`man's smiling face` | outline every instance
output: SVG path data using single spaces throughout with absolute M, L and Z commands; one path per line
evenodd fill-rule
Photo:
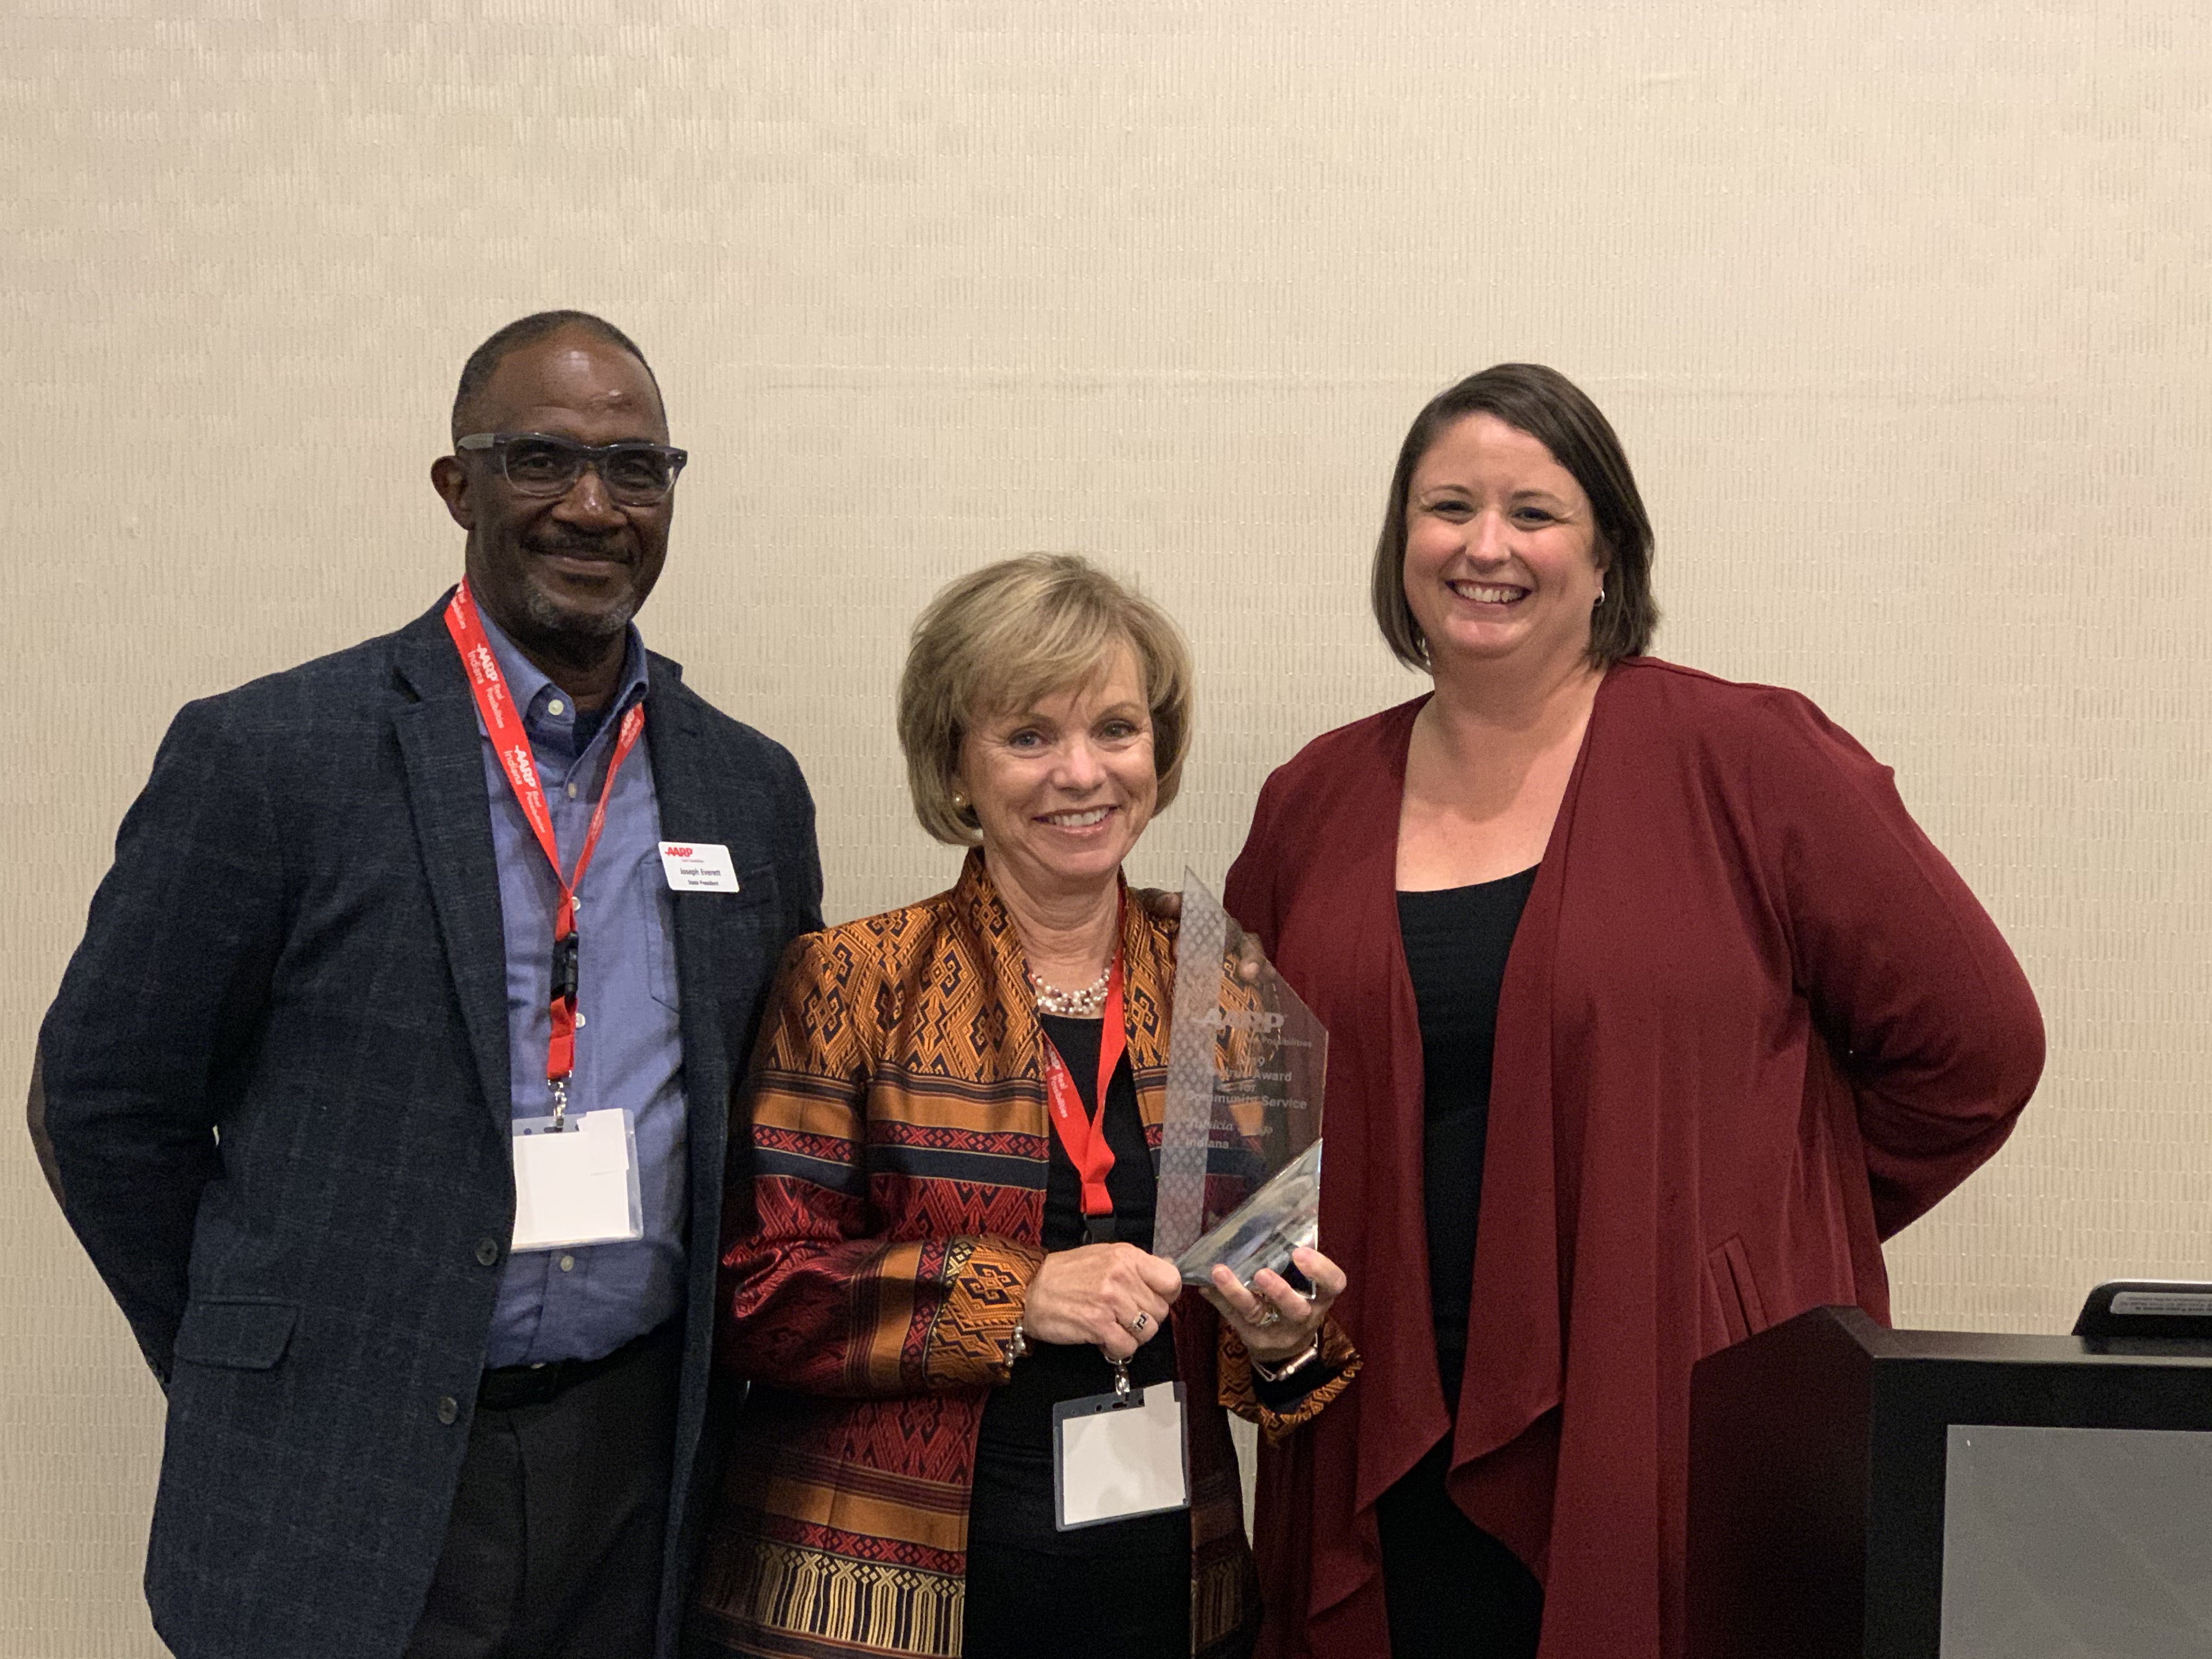
M 497 453 L 481 450 L 440 460 L 433 476 L 455 520 L 469 532 L 465 570 L 477 602 L 526 651 L 567 659 L 588 659 L 605 651 L 650 594 L 665 561 L 673 495 L 646 507 L 616 503 L 596 470 L 586 468 L 564 495 L 539 499 L 518 494 L 506 481 Z M 564 329 L 512 350 L 501 359 L 463 421 L 471 431 L 542 434 L 592 446 L 633 440 L 665 444 L 667 427 L 658 390 L 644 364 L 620 346 L 581 330 Z

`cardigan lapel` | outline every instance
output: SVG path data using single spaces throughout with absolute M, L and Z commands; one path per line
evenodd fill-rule
M 1361 1028 L 1331 1043 L 1332 1073 L 1364 1072 L 1324 1113 L 1325 1164 L 1322 1237 L 1343 1247 L 1342 1266 L 1364 1280 L 1347 1322 L 1362 1353 L 1387 1358 L 1358 1412 L 1356 1503 L 1364 1510 L 1413 1466 L 1449 1424 L 1437 1377 L 1425 1268 L 1427 1242 L 1423 1216 L 1424 1071 L 1418 1008 L 1403 951 L 1396 896 L 1396 854 L 1410 740 L 1425 696 L 1386 712 L 1375 726 L 1358 776 L 1346 781 L 1340 817 L 1331 823 L 1328 844 L 1341 864 L 1331 878 L 1341 887 L 1339 951 L 1349 967 L 1344 982 L 1358 988 L 1349 1006 L 1323 1013 L 1334 1036 L 1355 1016 Z
M 1573 1270 L 1568 1215 L 1577 1176 L 1560 1142 L 1554 1026 L 1559 941 L 1581 816 L 1604 788 L 1589 784 L 1589 757 L 1608 738 L 1608 676 L 1601 682 L 1530 893 L 1509 952 L 1497 1012 L 1492 1088 L 1469 1325 L 1472 1359 L 1462 1379 L 1449 1480 L 1460 1505 L 1540 1574 L 1548 1570 L 1551 1503 L 1559 1446 L 1557 1408 L 1564 1400 L 1565 1335 L 1562 1313 Z
M 410 810 L 486 1105 L 504 1134 L 512 1115 L 505 951 L 496 867 L 479 730 L 468 684 L 442 622 L 442 605 L 401 632 L 396 642 L 395 666 L 401 683 L 414 698 L 394 711 L 394 727 L 405 769 Z

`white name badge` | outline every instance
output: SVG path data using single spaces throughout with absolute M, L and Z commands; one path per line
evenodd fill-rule
M 511 1250 L 520 1251 L 638 1240 L 643 1231 L 640 1179 L 631 1110 L 620 1109 L 568 1115 L 563 1129 L 556 1130 L 551 1116 L 514 1121 L 512 1143 L 517 1204 Z
M 1054 1407 L 1054 1482 L 1058 1530 L 1069 1530 L 1146 1514 L 1188 1507 L 1189 1495 L 1182 1389 L 1179 1383 L 1160 1382 L 1123 1401 L 1109 1394 L 1059 1402 Z
M 738 893 L 741 888 L 726 845 L 663 842 L 659 843 L 659 851 L 669 887 L 673 890 Z

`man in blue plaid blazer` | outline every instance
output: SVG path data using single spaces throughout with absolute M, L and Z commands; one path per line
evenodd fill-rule
M 145 1580 L 156 1631 L 183 1659 L 672 1654 L 716 1438 L 709 1365 L 731 1095 L 783 945 L 821 923 L 811 800 L 788 754 L 704 702 L 629 625 L 661 568 L 681 453 L 671 447 L 658 386 L 635 345 L 599 318 L 556 312 L 509 325 L 470 359 L 434 481 L 467 537 L 465 588 L 400 631 L 185 708 L 162 744 L 40 1037 L 30 1122 L 50 1182 L 167 1394 L 167 1436 Z M 559 1073 L 563 1113 L 621 1113 L 632 1224 L 538 1249 L 517 1237 L 518 1121 L 543 1123 Z

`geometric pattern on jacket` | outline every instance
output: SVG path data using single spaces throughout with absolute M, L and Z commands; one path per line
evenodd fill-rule
M 988 1391 L 1009 1376 L 1007 1347 L 1039 1262 L 1049 1150 L 1040 1026 L 1024 981 L 1023 949 L 977 852 L 970 852 L 957 886 L 923 902 L 806 936 L 792 945 L 765 1021 L 746 1093 L 752 1152 L 750 1194 L 734 1184 L 725 1207 L 723 1366 L 753 1381 L 708 1548 L 695 1619 L 697 1633 L 734 1651 L 799 1659 L 872 1655 L 957 1656 L 962 1645 L 967 1516 L 977 1435 Z M 1193 1653 L 1208 1659 L 1248 1648 L 1259 1612 L 1233 1450 L 1220 1411 L 1190 1411 Z M 1357 1358 L 1332 1326 L 1325 1354 L 1338 1373 L 1285 1414 L 1258 1405 L 1243 1348 L 1194 1291 L 1177 1301 L 1171 1331 L 1187 1400 L 1216 1399 L 1277 1435 L 1308 1420 L 1350 1382 Z M 1173 925 L 1127 902 L 1121 925 L 1129 1065 L 1157 1169 L 1174 971 Z

